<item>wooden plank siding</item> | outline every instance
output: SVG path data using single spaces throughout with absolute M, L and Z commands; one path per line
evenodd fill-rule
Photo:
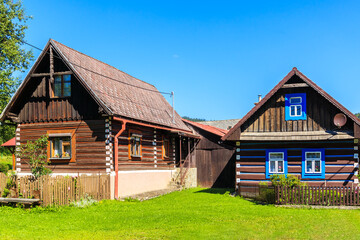
M 340 112 L 337 108 L 327 101 L 313 89 L 308 87 L 298 88 L 293 89 L 289 88 L 281 89 L 267 102 L 244 123 L 240 132 L 289 132 L 312 131 L 340 130 L 333 124 L 333 117 Z M 289 94 L 292 93 L 306 93 L 307 103 L 306 109 L 307 111 L 307 120 L 285 121 L 285 94 Z M 346 125 L 340 129 L 342 130 L 349 131 L 353 131 L 353 122 L 349 119 Z
M 309 148 L 325 148 L 325 179 L 300 179 L 306 182 L 311 186 L 352 186 L 355 178 L 358 178 L 353 174 L 357 170 L 353 164 L 357 162 L 354 158 L 354 152 L 357 153 L 359 152 L 354 150 L 354 140 L 342 140 L 340 141 L 335 141 L 283 142 L 260 142 L 242 141 L 240 151 L 240 160 L 235 161 L 237 162 L 236 172 L 241 174 L 235 177 L 240 178 L 241 183 L 252 185 L 258 185 L 262 181 L 268 181 L 270 180 L 265 178 L 266 174 L 265 167 L 266 158 L 265 154 L 267 149 L 287 149 L 287 154 L 288 174 L 292 174 L 301 178 L 302 168 L 302 149 Z
M 136 125 L 128 124 L 125 130 L 119 137 L 118 153 L 119 167 L 119 171 L 123 170 L 158 169 L 174 169 L 175 164 L 174 161 L 173 151 L 176 147 L 174 145 L 172 140 L 175 136 L 170 134 L 169 132 L 156 129 L 156 133 L 154 133 L 154 128 L 150 128 Z M 130 155 L 129 137 L 130 137 L 129 133 L 135 130 L 138 134 L 142 135 L 141 142 L 141 158 L 136 158 L 132 159 Z M 169 138 L 169 158 L 163 158 L 163 138 Z M 121 128 L 121 123 L 113 122 L 113 131 L 115 135 Z M 156 141 L 154 141 L 154 135 L 156 135 Z M 179 157 L 175 156 L 176 160 Z
M 51 122 L 49 121 L 66 121 L 86 119 L 99 119 L 100 115 L 98 112 L 98 105 L 83 88 L 77 80 L 72 79 L 71 84 L 71 97 L 57 98 L 49 98 L 49 79 L 45 77 L 43 78 L 36 77 L 31 79 L 32 83 L 24 93 L 21 97 L 21 101 L 15 106 L 15 112 L 19 117 L 19 123 Z M 73 74 L 71 78 L 74 78 Z
M 47 123 L 42 123 L 20 124 L 20 143 L 25 145 L 28 140 L 34 141 L 43 135 L 46 135 L 48 131 L 60 130 L 67 131 L 75 130 L 76 143 L 75 152 L 72 152 L 72 156 L 75 156 L 75 162 L 71 162 L 63 160 L 53 160 L 48 167 L 55 173 L 74 173 L 91 172 L 95 173 L 102 172 L 102 173 L 106 171 L 106 164 L 105 159 L 106 159 L 105 136 L 105 120 L 94 120 L 74 121 Z M 23 161 L 26 159 L 21 159 L 21 172 L 30 172 L 28 165 Z

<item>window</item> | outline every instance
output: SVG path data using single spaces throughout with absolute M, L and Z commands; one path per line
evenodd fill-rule
M 50 163 L 65 162 L 76 162 L 76 138 L 75 129 L 67 129 L 65 130 L 48 130 L 47 133 L 48 137 L 49 135 L 48 150 L 47 148 L 48 160 L 52 162 Z
M 273 174 L 287 174 L 287 154 L 286 150 L 282 149 L 274 149 L 270 150 L 266 150 L 266 178 L 268 178 Z
M 59 159 L 71 159 L 71 137 L 69 136 L 67 137 L 50 137 L 49 139 L 51 144 L 50 151 L 50 158 Z
M 284 173 L 284 153 L 280 152 L 277 153 L 271 152 L 269 154 L 269 173 Z
M 68 75 L 56 75 L 54 78 L 54 93 L 53 91 L 54 97 L 67 97 L 71 96 L 71 75 L 67 74 Z
M 169 151 L 170 151 L 169 147 L 170 147 L 169 143 L 169 139 L 165 138 L 163 138 L 163 145 L 162 147 L 163 159 L 168 159 L 169 157 Z
M 321 152 L 306 152 L 305 155 L 305 167 L 306 165 L 305 172 L 308 173 L 320 173 L 321 171 Z
M 286 121 L 291 120 L 306 120 L 306 94 L 304 93 L 297 93 L 295 94 L 286 94 L 285 97 L 285 119 Z
M 140 158 L 142 157 L 141 148 L 141 141 L 142 135 L 132 133 L 130 138 L 129 141 L 130 141 L 129 148 L 130 146 L 129 152 L 130 150 L 130 157 L 133 158 Z
M 302 160 L 302 178 L 325 178 L 325 172 L 324 149 L 303 149 Z

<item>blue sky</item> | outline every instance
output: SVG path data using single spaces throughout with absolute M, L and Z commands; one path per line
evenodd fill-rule
M 52 38 L 66 45 L 109 64 L 131 75 L 156 86 L 161 92 L 175 91 L 175 108 L 179 114 L 211 120 L 241 118 L 252 108 L 259 94 L 265 95 L 295 66 L 352 112 L 360 112 L 359 96 L 360 36 L 360 1 L 111 1 L 69 0 L 55 1 L 23 0 L 23 4 L 28 14 L 33 16 L 25 39 L 30 43 L 43 48 L 48 40 Z M 39 56 L 39 51 L 34 50 L 35 57 Z

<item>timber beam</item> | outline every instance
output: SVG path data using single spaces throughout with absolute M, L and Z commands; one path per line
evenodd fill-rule
M 308 87 L 310 86 L 306 83 L 295 83 L 293 84 L 285 84 L 281 87 L 284 88 L 295 88 L 304 87 Z
M 49 73 L 34 73 L 30 75 L 32 76 L 30 77 L 38 77 L 51 76 L 51 74 Z M 70 71 L 65 71 L 61 72 L 54 72 L 53 75 L 61 75 L 74 74 Z

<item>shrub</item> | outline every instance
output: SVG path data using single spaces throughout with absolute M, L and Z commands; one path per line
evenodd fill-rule
M 47 158 L 47 153 L 48 137 L 49 136 L 45 135 L 43 136 L 42 136 L 38 139 L 34 141 L 29 141 L 25 144 L 27 145 L 22 146 L 18 149 L 17 150 L 17 155 L 25 159 L 25 161 L 30 167 L 32 173 L 35 178 L 36 179 L 40 177 L 40 176 L 47 175 L 51 173 L 51 170 L 45 167 L 48 165 Z
M 265 182 L 261 182 L 259 183 L 260 189 L 260 194 L 257 196 L 255 198 L 256 201 L 264 202 L 270 204 L 274 204 L 275 202 L 275 191 L 273 187 L 269 188 L 268 184 Z
M 80 208 L 85 208 L 93 205 L 97 205 L 98 203 L 98 201 L 97 201 L 90 196 L 86 196 L 79 201 L 77 201 L 70 203 L 70 206 Z
M 270 181 L 271 181 L 273 186 L 278 186 L 289 187 L 294 188 L 292 187 L 302 186 L 306 186 L 306 183 L 301 182 L 299 178 L 294 175 L 289 174 L 286 176 L 283 174 L 274 174 L 270 176 Z
M 7 163 L 0 163 L 0 172 L 5 173 L 3 174 L 7 174 L 7 173 L 12 167 L 12 165 Z

